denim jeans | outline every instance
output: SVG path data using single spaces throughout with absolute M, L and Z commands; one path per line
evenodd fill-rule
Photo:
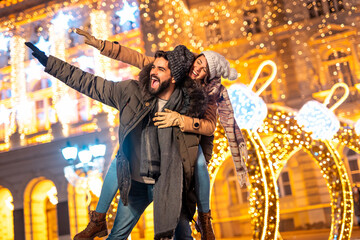
M 111 163 L 111 164 L 105 177 L 98 203 L 96 208 L 96 212 L 102 213 L 106 213 L 108 210 L 110 206 L 112 201 L 116 194 L 118 189 L 117 177 L 116 166 L 116 159 L 114 159 Z
M 120 199 L 118 206 L 117 213 L 114 221 L 114 225 L 107 239 L 127 239 L 133 228 L 146 208 L 153 200 L 153 185 L 132 181 L 132 185 L 130 190 L 128 206 L 124 206 Z M 97 212 L 104 213 L 108 210 L 112 201 L 115 196 L 118 189 L 116 167 L 116 161 L 114 158 L 105 177 L 99 200 L 96 209 Z M 193 239 L 191 236 L 191 230 L 189 224 L 189 220 L 185 216 L 181 215 L 178 225 L 175 230 L 175 234 L 174 239 L 182 240 Z
M 129 197 L 128 205 L 125 207 L 120 199 L 119 202 L 116 216 L 114 221 L 114 225 L 107 239 L 122 239 L 126 240 L 130 234 L 133 228 L 136 224 L 148 205 L 152 202 L 153 198 L 153 185 L 132 181 L 132 185 L 130 190 Z
M 197 200 L 198 210 L 200 212 L 205 213 L 209 212 L 210 208 L 209 200 L 210 196 L 210 180 L 206 162 L 205 157 L 202 150 L 200 146 L 199 147 L 198 156 L 194 174 L 195 180 L 195 188 Z

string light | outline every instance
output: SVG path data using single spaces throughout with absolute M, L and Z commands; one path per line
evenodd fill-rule
M 69 16 L 65 15 L 60 11 L 56 17 L 51 20 L 51 24 L 49 30 L 49 40 L 51 48 L 50 49 L 51 54 L 62 60 L 66 61 L 66 39 L 67 25 L 70 18 Z M 63 110 L 60 114 L 58 111 L 60 108 L 55 106 L 59 106 L 59 102 L 61 101 L 62 97 L 67 96 L 68 91 L 69 87 L 68 87 L 62 82 L 58 80 L 53 77 L 51 77 L 53 93 L 52 102 L 52 108 L 55 110 L 57 117 L 62 125 L 62 130 L 64 137 L 69 135 L 69 123 L 64 120 L 68 118 L 60 115 L 62 114 L 66 114 Z
M 358 120 L 355 125 L 354 127 L 356 134 L 360 135 L 360 120 Z
M 26 127 L 25 125 L 28 121 L 28 117 L 20 111 L 26 110 L 26 108 L 18 106 L 24 106 L 25 103 L 27 103 L 26 86 L 24 66 L 25 54 L 25 50 L 24 45 L 25 41 L 22 37 L 18 36 L 12 36 L 10 43 L 10 50 L 11 80 L 11 84 L 12 96 L 11 101 L 12 109 L 16 109 L 16 114 L 11 115 L 9 132 L 6 134 L 9 136 L 16 131 L 16 115 L 21 115 L 25 118 L 21 119 L 17 119 L 21 121 L 18 123 L 19 133 L 23 135 L 26 131 Z
M 331 199 L 332 215 L 332 221 L 331 230 L 329 238 L 333 239 L 335 235 L 342 239 L 350 239 L 352 227 L 352 212 L 353 206 L 350 182 L 347 174 L 346 169 L 340 156 L 332 144 L 326 140 L 315 140 L 298 125 L 294 116 L 294 111 L 289 111 L 289 109 L 281 109 L 273 105 L 269 110 L 269 114 L 264 123 L 262 131 L 267 134 L 274 134 L 281 135 L 283 139 L 276 139 L 270 146 L 269 151 L 269 155 L 275 166 L 275 175 L 279 176 L 282 168 L 290 157 L 302 148 L 309 153 L 319 166 L 322 174 L 327 183 Z M 355 146 L 347 143 L 346 146 L 355 149 L 360 153 L 359 143 Z M 339 132 L 334 138 L 339 137 L 340 132 L 344 133 L 342 127 Z M 345 139 L 341 139 L 342 143 L 346 143 Z M 360 139 L 355 139 L 354 143 Z M 350 134 L 343 134 L 348 136 Z

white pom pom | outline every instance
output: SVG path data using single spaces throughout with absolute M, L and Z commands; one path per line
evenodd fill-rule
M 230 68 L 230 73 L 228 79 L 231 80 L 236 80 L 238 75 L 237 70 L 233 68 Z

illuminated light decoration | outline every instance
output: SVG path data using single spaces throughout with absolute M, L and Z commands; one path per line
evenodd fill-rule
M 96 197 L 100 197 L 101 191 L 101 190 L 103 183 L 101 176 L 102 175 L 96 174 L 89 174 L 88 179 L 88 185 L 90 190 Z
M 259 97 L 250 89 L 246 85 L 240 84 L 233 84 L 229 89 L 229 94 L 230 100 L 233 104 L 234 112 L 237 123 L 245 129 L 254 130 L 258 129 L 262 125 L 263 121 L 266 117 L 267 113 L 267 107 L 264 101 Z
M 23 139 L 24 130 L 25 126 L 21 123 L 26 122 L 28 117 L 24 113 L 20 112 L 27 109 L 17 106 L 23 105 L 27 102 L 26 85 L 26 80 L 25 73 L 24 69 L 25 51 L 24 45 L 25 41 L 22 37 L 17 36 L 13 36 L 10 41 L 10 54 L 11 76 L 11 92 L 12 90 L 11 105 L 12 109 L 16 109 L 16 114 L 12 114 L 10 120 L 10 126 L 9 130 L 6 134 L 6 138 L 8 139 L 10 135 L 16 131 L 16 115 L 20 115 L 24 117 L 18 125 L 18 130 Z
M 11 211 L 15 210 L 14 209 L 13 201 L 13 197 L 11 196 L 10 196 L 5 200 L 5 204 L 7 208 Z
M 92 33 L 96 38 L 101 39 L 108 39 L 111 34 L 110 22 L 110 18 L 104 11 L 98 10 L 93 10 L 90 15 Z M 111 72 L 111 59 L 107 57 L 101 55 L 99 51 L 94 51 L 95 65 L 94 72 L 95 70 L 95 75 L 105 78 L 109 79 L 105 74 Z M 103 104 L 99 102 L 95 102 L 93 112 L 100 112 L 95 108 L 101 109 L 108 114 L 108 122 L 111 126 L 115 126 L 115 119 L 118 112 L 117 110 L 113 108 Z
M 2 103 L 0 106 L 0 124 L 3 124 L 8 125 L 10 122 L 10 118 L 11 110 L 7 109 Z
M 68 23 L 69 21 L 72 17 L 69 15 L 65 15 L 61 10 L 56 16 L 56 17 L 51 20 L 52 25 L 56 28 L 55 29 L 60 31 L 67 30 L 69 27 Z
M 86 56 L 82 55 L 84 56 L 80 56 L 73 61 L 79 63 L 79 67 L 83 70 L 87 68 L 93 69 L 95 68 L 94 59 L 94 58 Z
M 116 15 L 120 17 L 120 25 L 122 25 L 126 23 L 127 22 L 136 22 L 136 11 L 138 11 L 138 7 L 135 5 L 136 6 L 131 5 L 125 0 L 124 3 L 123 7 L 122 9 L 115 12 Z
M 260 64 L 251 82 L 248 87 L 242 84 L 234 84 L 230 86 L 229 91 L 230 100 L 233 105 L 235 117 L 237 122 L 242 128 L 250 130 L 256 130 L 262 125 L 263 121 L 266 117 L 267 113 L 267 107 L 264 101 L 259 96 L 264 90 L 275 78 L 277 73 L 277 69 L 276 65 L 273 61 L 267 60 Z M 263 86 L 255 93 L 251 90 L 255 84 L 262 70 L 266 65 L 272 66 L 272 73 Z
M 304 130 L 312 133 L 312 138 L 317 139 L 330 140 L 338 131 L 340 127 L 340 122 L 332 111 L 345 101 L 349 93 L 349 87 L 344 83 L 336 83 L 331 89 L 330 93 L 325 100 L 324 105 L 314 100 L 307 102 L 300 110 L 297 116 L 297 121 L 300 126 L 304 126 Z M 345 90 L 345 94 L 341 97 L 337 103 L 335 103 L 329 110 L 326 106 L 329 102 L 334 92 L 338 87 L 343 87 Z
M 10 41 L 10 37 L 5 36 L 3 33 L 0 33 L 0 51 L 8 51 L 8 45 Z
M 56 16 L 56 17 L 51 20 L 51 25 L 49 28 L 49 41 L 51 46 L 50 53 L 60 59 L 66 61 L 66 57 L 65 55 L 66 51 L 67 33 L 68 27 L 69 29 L 68 22 L 71 17 L 67 15 L 64 15 L 61 10 Z M 63 117 L 67 115 L 67 113 L 63 111 L 59 114 L 58 110 L 65 110 L 61 107 L 58 107 L 62 97 L 67 96 L 68 91 L 69 87 L 68 87 L 62 82 L 58 80 L 51 76 L 53 95 L 52 107 L 55 111 L 57 120 L 55 121 L 59 120 L 62 125 L 62 131 L 64 136 L 68 136 L 69 132 L 69 128 L 68 123 L 69 125 L 68 117 Z M 72 104 L 68 106 L 73 106 Z
M 175 46 L 180 44 L 189 45 L 192 34 L 191 14 L 183 0 L 177 1 L 160 0 L 151 2 L 147 0 L 141 0 L 139 3 L 141 17 L 145 20 L 143 28 L 143 35 L 147 37 L 145 44 L 148 44 L 148 48 L 154 53 L 158 50 L 172 50 Z M 153 8 L 154 14 L 151 12 Z M 150 14 L 149 9 L 151 9 Z
M 77 156 L 78 150 L 79 149 L 75 146 L 70 146 L 68 142 L 68 146 L 66 147 L 61 150 L 62 152 L 63 157 L 68 161 L 71 162 L 75 160 Z
M 53 205 L 57 205 L 58 203 L 57 190 L 55 186 L 53 186 L 47 193 L 47 195 L 49 199 L 49 200 Z
M 279 140 L 277 136 L 269 146 L 269 155 L 274 165 L 278 166 L 274 175 L 279 176 L 282 168 L 290 157 L 302 148 L 316 161 L 327 184 L 331 200 L 332 217 L 331 228 L 329 239 L 334 239 L 336 235 L 338 239 L 350 239 L 353 219 L 352 215 L 353 211 L 353 203 L 350 183 L 345 166 L 339 154 L 330 142 L 326 140 L 316 140 L 312 138 L 310 134 L 304 131 L 298 124 L 294 116 L 294 110 L 285 109 L 278 106 L 269 106 L 269 113 L 264 123 L 264 127 L 260 130 L 267 134 L 276 134 L 283 137 Z M 356 139 L 350 144 L 344 140 L 345 135 L 347 139 L 351 136 L 347 130 L 349 126 L 343 126 L 334 138 L 334 141 L 341 137 L 340 142 L 350 148 L 355 149 L 360 153 L 360 139 Z
M 41 79 L 41 77 L 44 71 L 44 67 L 36 60 L 32 59 L 34 60 L 30 60 L 30 62 L 28 66 L 25 70 L 26 78 L 26 82 L 32 82 L 30 81 Z
M 106 149 L 106 145 L 104 144 L 97 144 L 93 145 L 90 145 L 89 148 L 91 153 L 93 157 L 97 158 L 105 155 Z
M 276 180 L 272 164 L 266 149 L 259 135 L 255 131 L 263 122 L 267 114 L 267 106 L 259 96 L 264 90 L 275 78 L 277 73 L 276 64 L 272 61 L 268 60 L 261 63 L 256 72 L 248 88 L 244 85 L 234 84 L 229 89 L 230 99 L 234 106 L 234 113 L 239 126 L 249 129 L 243 132 L 246 139 L 248 139 L 247 144 L 248 152 L 249 156 L 246 163 L 250 179 L 250 206 L 249 213 L 251 216 L 251 221 L 253 228 L 253 239 L 277 239 L 280 218 L 279 211 L 279 203 Z M 208 167 L 210 173 L 211 183 L 211 187 L 214 183 L 214 180 L 216 176 L 217 170 L 224 160 L 230 153 L 227 145 L 221 147 L 217 146 L 219 133 L 215 132 L 215 149 L 221 149 L 219 154 L 214 151 L 213 156 L 218 158 L 212 160 Z M 263 86 L 255 93 L 251 91 L 262 70 L 266 65 L 270 65 L 272 69 L 272 73 Z M 247 114 L 252 115 L 248 119 L 243 116 Z M 241 109 L 242 103 L 245 107 Z M 221 129 L 218 125 L 217 129 Z M 226 146 L 226 151 L 223 147 Z
M 49 41 L 47 41 L 42 37 L 44 36 L 40 36 L 38 42 L 35 44 L 33 44 L 41 50 L 41 51 L 45 52 L 46 55 L 49 55 L 51 45 Z
M 34 102 L 28 101 L 22 101 L 17 105 L 15 109 L 17 113 L 16 118 L 17 123 L 21 126 L 21 132 L 26 134 L 27 133 L 31 133 L 32 129 L 32 121 L 35 116 L 34 115 L 35 110 L 34 112 L 35 107 Z
M 359 120 L 355 123 L 354 127 L 356 134 L 360 135 L 360 120 Z
M 56 105 L 55 108 L 59 118 L 60 122 L 67 124 L 69 124 L 71 120 L 75 115 L 74 115 L 77 111 L 77 106 L 78 100 L 74 99 L 71 98 L 69 94 L 65 94 L 61 99 Z
M 87 149 L 82 149 L 82 150 L 78 152 L 78 155 L 81 163 L 83 164 L 87 164 L 91 161 L 92 157 L 92 156 L 91 152 Z

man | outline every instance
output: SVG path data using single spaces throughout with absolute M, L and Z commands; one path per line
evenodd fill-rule
M 127 239 L 132 229 L 147 206 L 154 200 L 154 217 L 155 239 L 171 239 L 181 214 L 186 214 L 188 219 L 192 219 L 195 207 L 192 176 L 198 150 L 199 138 L 198 134 L 182 133 L 178 127 L 158 129 L 153 125 L 153 115 L 156 111 L 165 108 L 182 113 L 200 117 L 202 113 L 186 107 L 195 105 L 188 102 L 200 100 L 192 98 L 191 94 L 182 87 L 184 80 L 194 59 L 193 55 L 185 46 L 177 46 L 174 51 L 166 52 L 158 51 L 155 56 L 155 61 L 144 68 L 139 75 L 139 81 L 130 80 L 119 82 L 112 82 L 85 72 L 80 69 L 52 56 L 48 57 L 31 43 L 24 43 L 35 52 L 31 53 L 45 66 L 45 71 L 74 89 L 92 98 L 119 110 L 120 123 L 119 128 L 119 142 L 120 146 L 117 156 L 116 168 L 121 199 L 118 209 L 118 225 L 112 229 L 108 239 Z M 190 231 L 175 231 L 181 234 L 176 238 L 181 239 L 192 237 L 180 235 Z M 199 96 L 198 92 L 193 96 Z

